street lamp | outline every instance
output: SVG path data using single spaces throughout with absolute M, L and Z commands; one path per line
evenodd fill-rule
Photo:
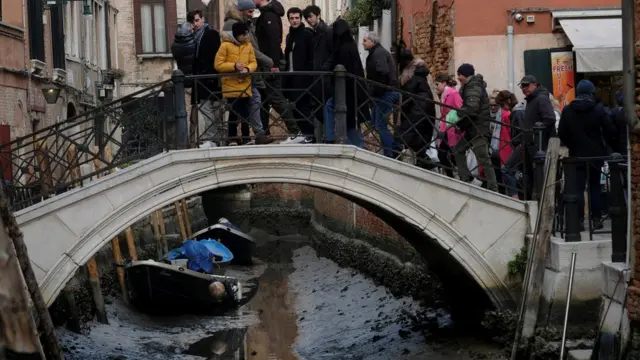
M 44 84 L 41 90 L 45 99 L 47 103 L 48 104 L 52 104 L 50 105 L 56 104 L 60 94 L 61 89 L 58 87 L 52 84 Z

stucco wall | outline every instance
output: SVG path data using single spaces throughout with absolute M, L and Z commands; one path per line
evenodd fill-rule
M 470 63 L 474 65 L 476 72 L 482 74 L 488 85 L 486 89 L 508 89 L 508 58 L 507 35 L 492 35 L 490 36 L 478 36 L 456 37 L 454 41 L 454 70 L 463 63 Z M 568 43 L 562 34 L 528 34 L 514 36 L 515 83 L 524 75 L 524 64 L 523 55 L 525 50 L 563 47 Z M 522 97 L 521 92 L 517 91 L 515 96 Z

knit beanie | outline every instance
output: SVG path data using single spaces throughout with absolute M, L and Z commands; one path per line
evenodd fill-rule
M 237 6 L 237 10 L 240 11 L 244 11 L 253 9 L 257 9 L 253 0 L 238 0 Z
M 591 81 L 587 80 L 581 80 L 578 84 L 576 88 L 576 94 L 579 95 L 591 95 L 595 94 L 596 90 L 594 85 Z
M 245 35 L 248 31 L 249 30 L 247 26 L 244 22 L 237 22 L 232 25 L 232 34 L 236 40 L 238 36 Z
M 457 74 L 467 77 L 469 77 L 475 75 L 475 70 L 474 66 L 468 63 L 462 63 L 457 70 Z

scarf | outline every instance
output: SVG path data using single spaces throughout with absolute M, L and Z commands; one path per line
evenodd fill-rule
M 196 45 L 196 58 L 198 58 L 199 53 L 200 45 L 204 32 L 208 27 L 209 26 L 208 24 L 204 24 L 199 30 L 195 32 L 194 36 Z
M 494 125 L 491 142 L 491 149 L 493 153 L 499 152 L 499 148 L 501 139 L 501 132 L 502 120 L 501 122 L 502 116 L 502 108 L 498 108 L 500 109 L 496 112 L 495 119 L 496 121 Z

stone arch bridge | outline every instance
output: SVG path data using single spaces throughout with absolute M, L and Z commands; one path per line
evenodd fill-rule
M 269 145 L 263 146 L 181 150 L 166 152 L 93 182 L 17 212 L 16 218 L 24 234 L 31 262 L 46 302 L 51 304 L 79 267 L 85 263 L 111 239 L 148 214 L 179 199 L 219 187 L 255 183 L 292 183 L 310 185 L 340 194 L 378 213 L 385 213 L 383 220 L 412 229 L 411 243 L 424 254 L 436 254 L 427 250 L 435 248 L 461 267 L 487 294 L 490 300 L 498 307 L 511 307 L 515 296 L 508 286 L 508 263 L 522 247 L 535 219 L 537 211 L 535 203 L 526 203 L 349 145 Z

